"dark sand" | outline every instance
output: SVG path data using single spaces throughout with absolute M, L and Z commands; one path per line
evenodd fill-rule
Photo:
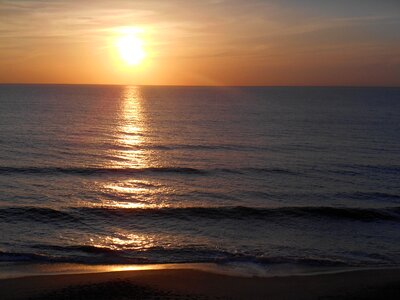
M 98 300 L 105 299 L 281 299 L 319 299 L 323 300 L 340 299 L 400 299 L 400 269 L 374 270 L 368 270 L 318 275 L 259 278 L 248 278 L 220 275 L 197 270 L 177 269 L 168 269 L 164 270 L 151 270 L 65 275 L 49 275 L 0 280 L 0 300 L 17 299 L 94 299 Z

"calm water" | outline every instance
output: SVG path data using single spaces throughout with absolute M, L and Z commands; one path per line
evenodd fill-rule
M 263 268 L 282 265 L 311 266 L 391 266 L 400 264 L 400 89 L 378 88 L 224 88 L 22 85 L 0 85 L 0 262 L 74 262 L 95 264 L 201 262 L 257 264 Z

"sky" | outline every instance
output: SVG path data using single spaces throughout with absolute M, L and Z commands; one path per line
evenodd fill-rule
M 263 0 L 205 0 L 201 1 L 183 0 L 91 0 L 68 1 L 32 0 L 0 0 L 0 83 L 132 84 L 137 85 L 247 85 L 288 86 L 293 85 L 400 86 L 400 0 Z M 133 32 L 145 54 L 140 63 L 131 66 L 121 57 L 117 42 L 128 32 Z

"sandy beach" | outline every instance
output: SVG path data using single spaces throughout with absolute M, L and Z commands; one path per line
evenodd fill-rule
M 182 269 L 166 269 L 160 270 L 123 271 L 85 274 L 51 275 L 16 278 L 0 280 L 0 294 L 2 300 L 21 299 L 400 299 L 400 269 L 370 270 L 364 270 L 329 274 L 262 278 L 258 277 L 250 278 L 221 275 L 198 270 Z

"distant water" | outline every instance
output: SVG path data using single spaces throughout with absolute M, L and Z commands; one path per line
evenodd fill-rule
M 400 265 L 400 88 L 238 88 L 27 85 L 0 85 L 0 259 L 3 263 L 68 262 L 95 264 L 212 262 L 223 264 L 255 264 L 265 269 L 282 265 L 334 267 L 364 267 Z

